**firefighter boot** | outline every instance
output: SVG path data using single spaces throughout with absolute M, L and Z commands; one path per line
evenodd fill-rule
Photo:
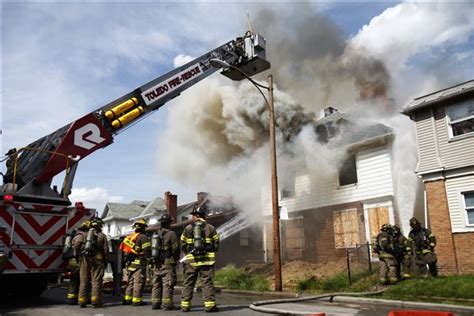
M 161 308 L 161 305 L 157 304 L 153 304 L 152 306 L 152 310 L 157 310 Z

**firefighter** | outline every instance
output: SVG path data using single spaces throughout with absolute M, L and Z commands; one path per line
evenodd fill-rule
M 88 295 L 89 283 L 90 285 L 91 303 L 94 308 L 98 308 L 103 307 L 102 296 L 102 285 L 105 268 L 107 262 L 108 248 L 108 244 L 106 236 L 101 232 L 103 224 L 101 219 L 97 218 L 91 221 L 90 228 L 84 236 L 83 240 L 78 241 L 74 248 L 81 254 L 80 265 L 80 276 L 79 299 L 79 303 L 80 307 L 86 307 L 88 300 Z
M 407 279 L 411 277 L 411 273 L 410 272 L 411 268 L 412 256 L 412 251 L 411 244 L 410 240 L 403 235 L 399 226 L 394 224 L 392 227 L 394 246 L 394 253 L 396 261 L 397 277 L 399 279 Z
M 65 246 L 62 257 L 64 260 L 68 260 L 68 268 L 70 271 L 69 284 L 67 298 L 67 305 L 76 305 L 78 301 L 78 297 L 80 280 L 80 253 L 73 251 L 77 248 L 76 245 L 81 242 L 85 241 L 85 236 L 90 227 L 90 221 L 84 221 L 78 228 L 77 232 L 74 230 L 71 234 L 66 237 Z
M 438 275 L 437 264 L 437 257 L 434 251 L 436 244 L 436 238 L 429 229 L 422 227 L 420 222 L 414 217 L 410 219 L 410 225 L 412 229 L 409 234 L 409 239 L 413 244 L 415 252 L 415 262 L 419 269 L 420 273 L 423 277 L 428 277 L 428 270 L 426 266 L 427 264 L 431 275 L 435 277 Z
M 123 304 L 126 305 L 132 304 L 134 306 L 144 305 L 142 294 L 142 292 L 146 282 L 146 274 L 147 258 L 150 254 L 150 247 L 151 245 L 149 239 L 145 234 L 145 230 L 147 226 L 145 220 L 141 219 L 135 222 L 132 226 L 134 233 L 128 235 L 120 245 L 120 248 L 124 255 L 124 259 L 126 270 L 127 285 L 123 299 Z
M 179 249 L 178 238 L 175 232 L 170 230 L 171 218 L 168 214 L 163 214 L 159 220 L 160 222 L 160 227 L 153 235 L 151 241 L 151 254 L 153 265 L 152 293 L 151 297 L 152 305 L 152 309 L 159 309 L 161 304 L 164 310 L 175 310 L 176 308 L 173 303 L 173 294 L 177 279 L 176 272 L 176 267 L 179 257 Z
M 192 219 L 193 223 L 185 227 L 181 237 L 181 250 L 185 253 L 184 264 L 184 282 L 181 303 L 181 311 L 188 312 L 191 308 L 191 302 L 193 295 L 193 290 L 199 274 L 200 276 L 204 300 L 205 312 L 214 312 L 218 311 L 215 299 L 215 289 L 213 283 L 215 256 L 219 246 L 219 237 L 214 227 L 205 221 L 206 213 L 204 207 L 195 207 L 191 213 L 193 215 Z
M 394 250 L 393 233 L 392 228 L 390 224 L 383 224 L 380 231 L 375 240 L 374 245 L 374 252 L 379 255 L 380 265 L 380 272 L 379 279 L 381 284 L 393 284 L 397 282 L 396 269 L 396 260 L 394 254 Z

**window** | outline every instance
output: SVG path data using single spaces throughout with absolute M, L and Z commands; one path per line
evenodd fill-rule
M 339 185 L 342 186 L 353 184 L 355 184 L 358 182 L 357 173 L 356 162 L 355 155 L 352 155 L 346 159 L 343 164 L 339 170 Z
M 470 192 L 468 192 L 462 193 L 464 197 L 464 202 L 465 208 L 467 215 L 467 224 L 470 225 L 474 225 L 474 191 Z
M 338 211 L 333 212 L 334 229 L 335 243 L 336 248 L 340 248 L 355 247 L 359 242 L 359 238 L 358 213 L 357 209 L 348 209 L 350 210 Z
M 469 100 L 447 107 L 448 123 L 450 127 L 450 131 L 451 137 L 454 137 L 470 133 L 474 133 L 474 100 Z

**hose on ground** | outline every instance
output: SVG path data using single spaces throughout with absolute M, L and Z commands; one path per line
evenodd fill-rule
M 293 315 L 296 313 L 292 311 L 285 311 L 271 308 L 261 307 L 264 305 L 276 304 L 291 303 L 301 302 L 321 299 L 330 297 L 330 303 L 335 296 L 360 296 L 375 295 L 382 294 L 386 289 L 382 289 L 377 291 L 371 292 L 360 292 L 356 293 L 340 292 L 323 294 L 315 296 L 302 297 L 298 298 L 278 299 L 273 300 L 259 301 L 253 303 L 248 307 L 251 309 L 258 312 L 275 314 L 288 315 Z

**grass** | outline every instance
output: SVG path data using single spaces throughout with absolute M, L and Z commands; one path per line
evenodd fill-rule
M 395 285 L 389 287 L 382 295 L 377 297 L 387 299 L 413 301 L 421 301 L 439 303 L 457 304 L 474 306 L 474 275 L 458 275 L 454 276 L 443 276 L 435 278 L 418 278 L 399 282 Z M 347 272 L 341 272 L 329 277 L 321 279 L 317 279 L 313 278 L 302 280 L 297 284 L 297 292 L 327 293 L 332 292 L 361 292 L 372 291 L 378 283 L 378 272 L 372 273 L 361 271 L 352 275 L 353 285 L 349 286 Z
M 365 291 L 377 283 L 378 277 L 374 276 L 368 271 L 354 271 L 351 276 L 352 281 L 352 285 L 349 285 L 348 275 L 346 271 L 339 272 L 329 277 L 321 279 L 312 278 L 300 281 L 297 285 L 297 291 L 300 292 L 308 291 L 313 292 L 330 292 L 349 291 L 354 292 Z
M 441 302 L 461 303 L 474 306 L 474 275 L 456 275 L 454 276 L 443 276 L 435 278 L 422 279 L 422 278 L 400 282 L 396 285 L 389 288 L 384 292 L 383 297 L 390 299 Z
M 270 282 L 262 275 L 255 274 L 251 274 L 239 269 L 232 265 L 229 265 L 215 272 L 215 283 L 228 289 L 244 290 L 253 291 L 259 291 L 261 292 L 270 290 Z

